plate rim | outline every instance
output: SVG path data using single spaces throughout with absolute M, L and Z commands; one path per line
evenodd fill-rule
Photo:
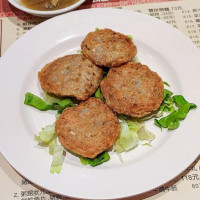
M 50 20 L 59 20 L 59 18 L 61 18 L 67 15 L 70 15 L 68 14 L 64 14 L 66 15 L 57 16 L 55 19 L 53 18 L 49 20 L 47 20 L 48 22 L 49 24 L 50 22 Z M 48 23 L 45 22 L 42 23 L 38 26 L 34 27 L 33 30 L 35 30 L 39 29 L 39 27 L 43 26 Z M 95 9 L 95 13 L 96 12 L 98 11 L 96 10 L 100 10 L 97 12 L 102 12 L 104 11 L 102 10 L 107 10 L 106 12 L 110 12 L 109 11 L 109 10 L 113 10 L 115 9 L 110 9 L 108 10 L 108 8 L 105 9 Z M 20 41 L 23 40 L 23 36 L 15 43 L 16 47 Z M 8 50 L 5 54 L 5 60 L 8 55 L 9 57 L 9 54 L 10 50 Z M 79 12 L 89 12 L 85 10 L 80 10 L 82 11 L 74 11 L 73 13 L 77 12 L 81 13 Z M 199 153 L 197 153 L 197 155 L 194 159 L 193 157 L 193 161 L 198 157 Z M 29 33 L 28 31 L 25 35 L 27 35 L 24 37 L 28 37 Z M 132 11 L 124 11 L 123 9 L 123 12 L 134 12 Z M 188 38 L 187 37 L 188 41 L 192 42 L 188 39 Z M 140 15 L 142 14 L 137 13 L 138 16 L 138 14 Z M 10 48 L 14 48 L 13 46 Z M 2 153 L 3 155 L 4 157 L 4 153 Z M 81 197 L 77 197 L 75 198 L 79 198 Z M 123 197 L 119 197 L 117 198 L 121 198 Z M 30 178 L 25 177 L 28 179 Z M 34 184 L 38 185 L 37 183 Z M 114 13 L 116 11 L 112 12 Z M 93 9 L 88 9 L 91 10 Z M 194 46 L 196 47 L 195 44 Z M 4 55 L 3 58 L 4 60 Z M 32 182 L 31 179 L 30 181 Z M 49 190 L 48 187 L 47 189 Z M 93 12 L 92 10 L 91 12 Z M 118 10 L 117 12 L 119 12 Z M 142 15 L 144 15 L 143 13 Z M 153 17 L 152 19 L 154 19 Z M 156 18 L 155 20 L 157 20 Z M 42 185 L 41 187 L 43 187 Z M 50 191 L 52 191 L 51 189 Z M 53 192 L 55 192 L 54 190 Z M 71 197 L 73 197 L 72 195 Z M 22 175 L 23 177 L 23 174 Z

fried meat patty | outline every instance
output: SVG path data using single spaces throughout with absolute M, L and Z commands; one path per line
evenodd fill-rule
M 130 62 L 118 68 L 111 68 L 106 78 L 100 83 L 102 93 L 105 99 L 106 99 L 106 103 L 118 113 L 125 114 L 134 117 L 142 117 L 149 114 L 153 111 L 158 109 L 162 101 L 164 88 L 162 79 L 158 75 L 157 73 L 152 71 L 145 65 L 140 64 L 138 63 Z
M 87 57 L 95 64 L 99 66 L 114 67 L 115 67 L 132 60 L 136 55 L 137 53 L 137 49 L 129 37 L 118 32 L 113 31 L 110 29 L 100 29 L 100 30 L 93 32 L 88 33 L 84 40 L 82 42 L 81 47 L 83 54 Z
M 108 106 L 104 104 L 102 100 L 95 98 L 91 98 L 86 101 L 74 107 L 68 108 L 64 110 L 59 118 L 56 123 L 56 132 L 58 136 L 60 143 L 66 148 L 84 157 L 93 158 L 113 145 L 116 139 L 120 133 L 120 126 L 118 120 L 116 116 Z
M 42 89 L 47 92 L 54 94 L 58 96 L 64 97 L 68 96 L 75 97 L 79 100 L 86 100 L 95 92 L 99 85 L 102 79 L 103 73 L 102 69 L 96 66 L 88 59 L 84 56 L 79 54 L 74 54 L 72 55 L 68 55 L 57 59 L 50 63 L 46 64 L 38 74 L 38 76 Z

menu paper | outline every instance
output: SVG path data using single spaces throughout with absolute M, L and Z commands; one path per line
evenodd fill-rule
M 165 3 L 145 4 L 141 5 L 135 5 L 120 7 L 118 8 L 131 10 L 139 12 L 144 13 L 157 18 L 169 24 L 178 29 L 191 39 L 194 44 L 199 48 L 200 48 L 200 1 L 198 0 L 186 0 L 184 1 Z
M 147 14 L 164 21 L 170 24 L 188 36 L 195 45 L 200 49 L 200 0 L 194 0 L 174 1 L 166 0 L 124 0 L 120 1 L 116 0 L 94 0 L 91 2 L 86 1 L 79 9 L 82 9 L 92 7 L 114 7 L 118 9 L 127 9 Z M 136 196 L 131 198 L 127 198 L 126 200 L 142 200 L 140 199 L 155 200 L 200 200 L 200 155 L 185 171 L 169 182 L 151 191 Z M 17 173 L 8 163 L 0 152 L 0 199 L 3 200 L 71 200 L 71 198 L 49 193 L 49 192 L 35 185 Z M 0 56 L 2 56 L 13 42 L 36 25 L 46 20 L 46 18 L 41 18 L 28 15 L 10 6 L 7 1 L 0 0 L 1 5 L 0 8 Z

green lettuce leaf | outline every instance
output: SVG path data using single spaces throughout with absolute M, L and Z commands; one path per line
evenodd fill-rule
M 183 106 L 188 103 L 182 95 L 175 95 L 174 97 L 173 95 L 173 100 L 177 107 L 179 107 L 179 108 Z
M 77 53 L 83 55 L 83 54 L 82 50 L 78 50 Z
M 161 105 L 158 110 L 162 112 L 167 112 L 171 113 L 172 112 L 175 110 L 174 106 L 174 102 L 172 97 L 173 93 L 170 91 L 166 89 L 164 89 L 163 96 L 163 100 L 161 104 Z
M 42 99 L 35 95 L 30 93 L 26 93 L 25 96 L 24 104 L 27 105 L 37 108 L 39 110 L 44 111 L 52 109 L 52 106 L 47 104 L 47 103 L 42 100 Z
M 25 96 L 24 104 L 27 105 L 31 106 L 37 109 L 42 111 L 51 110 L 59 110 L 61 111 L 67 107 L 71 107 L 75 105 L 72 101 L 71 99 L 63 99 L 59 101 L 55 102 L 51 104 L 48 104 L 39 97 L 31 93 L 26 93 Z
M 96 98 L 100 98 L 101 100 L 105 101 L 105 100 L 101 92 L 100 86 L 96 91 L 94 95 Z
M 170 87 L 169 83 L 165 81 L 163 81 L 163 84 L 169 87 Z
M 133 42 L 133 37 L 131 35 L 127 35 L 129 39 L 131 39 Z
M 106 152 L 103 152 L 95 157 L 95 158 L 92 159 L 79 156 L 80 160 L 83 165 L 88 165 L 88 164 L 92 166 L 93 167 L 94 167 L 108 161 L 109 159 L 110 161 L 110 157 L 108 153 L 109 152 L 104 151 Z
M 174 93 L 167 89 L 164 89 L 163 96 L 163 100 L 165 100 L 165 98 L 171 97 L 173 94 Z
M 184 120 L 190 110 L 195 108 L 197 107 L 196 105 L 192 103 L 188 103 L 181 95 L 177 95 L 173 97 L 173 98 L 175 102 L 179 107 L 180 108 L 176 110 L 171 113 L 165 117 L 162 118 L 158 120 L 156 118 L 154 121 L 155 125 L 159 126 L 161 128 L 168 128 L 169 130 L 173 130 L 178 128 L 180 124 L 180 120 Z

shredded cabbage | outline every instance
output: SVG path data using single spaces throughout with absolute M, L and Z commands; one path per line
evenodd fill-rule
M 130 120 L 124 120 L 121 122 L 120 123 L 121 127 L 121 131 L 120 135 L 117 139 L 113 147 L 114 151 L 118 154 L 119 157 L 119 153 L 128 151 L 136 147 L 140 142 L 140 140 L 146 140 L 149 145 L 151 141 L 155 139 L 155 135 L 146 129 L 145 124 L 140 122 L 132 120 L 128 119 Z M 122 158 L 119 159 L 122 160 Z
M 143 123 L 139 123 L 138 121 L 130 120 L 126 120 L 128 126 L 130 131 L 133 132 L 138 132 L 139 130 L 143 125 Z
M 64 148 L 60 145 L 55 145 L 53 149 L 53 159 L 51 164 L 50 171 L 51 173 L 55 173 L 59 174 L 62 169 L 62 166 L 64 158 L 63 153 L 64 155 Z
M 61 145 L 57 144 L 57 135 L 55 131 L 55 123 L 51 125 L 47 125 L 47 126 L 41 129 L 43 130 L 39 132 L 38 135 L 35 135 L 35 139 L 38 143 L 38 145 L 43 146 L 45 146 L 49 148 L 49 154 L 53 156 L 52 163 L 51 162 L 50 172 L 53 173 L 57 173 L 57 175 L 61 171 L 64 158 L 64 153 L 65 153 L 64 149 Z
M 57 136 L 55 132 L 55 123 L 51 125 L 47 125 L 46 127 L 42 128 L 42 130 L 37 134 L 39 135 L 35 135 L 35 140 L 39 142 L 37 143 L 42 146 L 48 146 Z
M 51 142 L 50 143 L 48 147 L 49 147 L 49 154 L 52 155 L 54 154 L 54 147 L 58 145 L 57 143 L 57 139 L 56 138 Z
M 137 133 L 140 140 L 146 140 L 150 142 L 155 139 L 155 135 L 149 131 L 147 130 L 145 126 L 142 126 L 138 131 Z
M 121 127 L 121 131 L 120 135 L 117 139 L 113 147 L 114 151 L 118 153 L 120 153 L 124 151 L 128 151 L 138 145 L 139 141 L 139 139 L 136 133 L 136 132 L 130 130 L 128 125 L 126 121 L 124 121 L 120 123 Z
M 51 125 L 47 125 L 44 129 L 43 127 L 41 132 L 39 132 L 39 135 L 40 139 L 46 143 L 47 143 L 52 139 L 55 134 L 55 124 Z

